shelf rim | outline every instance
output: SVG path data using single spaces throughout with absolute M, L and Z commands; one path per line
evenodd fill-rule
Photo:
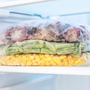
M 61 74 L 74 75 L 90 75 L 90 67 L 65 67 L 51 66 L 46 67 L 40 66 L 35 66 L 37 67 L 33 66 L 0 66 L 0 72 L 12 72 L 25 73 L 35 73 L 48 74 Z

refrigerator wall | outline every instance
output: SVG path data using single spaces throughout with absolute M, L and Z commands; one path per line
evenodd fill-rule
M 28 89 L 33 90 L 49 90 L 47 89 L 51 90 L 55 90 L 55 87 L 56 75 L 44 74 L 35 74 L 31 73 L 33 74 L 27 73 L 28 74 L 24 73 L 3 73 L 1 74 L 0 75 L 0 90 L 30 90 Z
M 86 76 L 80 75 L 82 76 L 78 75 L 58 75 L 57 79 L 56 82 L 57 80 L 56 85 L 56 90 L 90 90 L 90 76 Z
M 80 0 L 53 0 L 55 1 L 47 2 L 38 3 L 34 4 L 36 3 L 32 4 L 24 5 L 14 7 L 6 8 L 9 10 L 16 10 L 20 12 L 23 12 L 28 13 L 32 12 L 43 15 L 47 16 L 58 15 L 63 15 L 75 13 L 81 13 L 88 12 L 86 13 L 90 12 L 90 1 L 88 0 L 82 0 L 84 1 Z

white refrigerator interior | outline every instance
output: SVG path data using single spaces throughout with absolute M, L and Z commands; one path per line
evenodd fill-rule
M 63 67 L 61 68 L 59 67 L 55 69 L 51 67 L 42 69 L 43 67 L 36 69 L 36 72 L 35 69 L 36 68 L 28 68 L 28 72 L 24 67 L 24 69 L 16 68 L 18 69 L 13 68 L 9 69 L 10 67 L 0 67 L 0 90 L 90 90 L 90 76 L 87 75 L 89 75 L 90 75 L 90 69 L 88 66 L 87 68 L 77 67 L 77 69 L 69 68 L 65 67 L 64 69 Z M 56 0 L 50 2 L 32 3 L 34 4 L 29 3 L 28 5 L 23 5 L 19 6 L 19 3 L 17 7 L 15 4 L 15 7 L 11 7 L 12 5 L 10 7 L 6 3 L 6 6 L 4 5 L 4 0 L 3 1 L 1 0 L 1 1 L 3 4 L 0 6 L 0 33 L 7 27 L 16 23 L 19 22 L 27 20 L 44 19 L 46 18 L 51 19 L 56 19 L 65 21 L 73 23 L 77 23 L 81 24 L 90 25 L 90 4 L 89 6 L 90 1 L 88 0 Z M 15 1 L 13 0 L 6 0 L 6 2 L 5 3 L 9 1 Z M 31 72 L 30 69 L 33 69 L 34 71 Z M 27 72 L 25 73 L 19 73 L 21 72 Z M 19 1 L 21 0 L 17 0 L 17 2 Z M 7 7 L 9 8 L 5 8 L 5 7 Z M 82 75 L 86 75 L 86 76 L 84 76 Z M 69 75 L 66 74 L 71 74 Z M 28 3 L 28 0 L 27 1 Z
M 76 90 L 90 90 L 90 76 L 70 75 L 60 75 L 44 74 L 35 74 L 31 73 L 33 74 L 27 73 L 28 74 L 24 73 L 0 73 L 0 90 L 73 90 L 71 89 Z

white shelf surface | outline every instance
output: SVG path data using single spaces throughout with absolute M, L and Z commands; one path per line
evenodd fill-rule
M 12 7 L 15 6 L 24 5 L 37 3 L 44 2 L 51 1 L 53 0 L 16 0 L 14 1 L 2 2 L 0 4 L 0 8 Z
M 12 72 L 25 73 L 37 73 L 50 74 L 63 74 L 76 75 L 90 75 L 90 67 L 41 67 L 43 66 L 39 67 L 35 67 L 31 66 L 32 67 L 25 66 L 27 67 L 23 66 L 0 66 L 0 72 Z

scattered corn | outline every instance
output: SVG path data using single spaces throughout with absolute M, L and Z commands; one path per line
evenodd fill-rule
M 3 56 L 3 58 L 0 58 L 1 60 L 0 61 L 0 65 L 12 65 L 15 66 L 13 65 L 18 66 L 68 66 L 81 65 L 85 63 L 86 62 L 85 58 L 81 58 L 73 55 L 57 55 L 43 54 L 22 54 L 20 55 L 13 55 Z

